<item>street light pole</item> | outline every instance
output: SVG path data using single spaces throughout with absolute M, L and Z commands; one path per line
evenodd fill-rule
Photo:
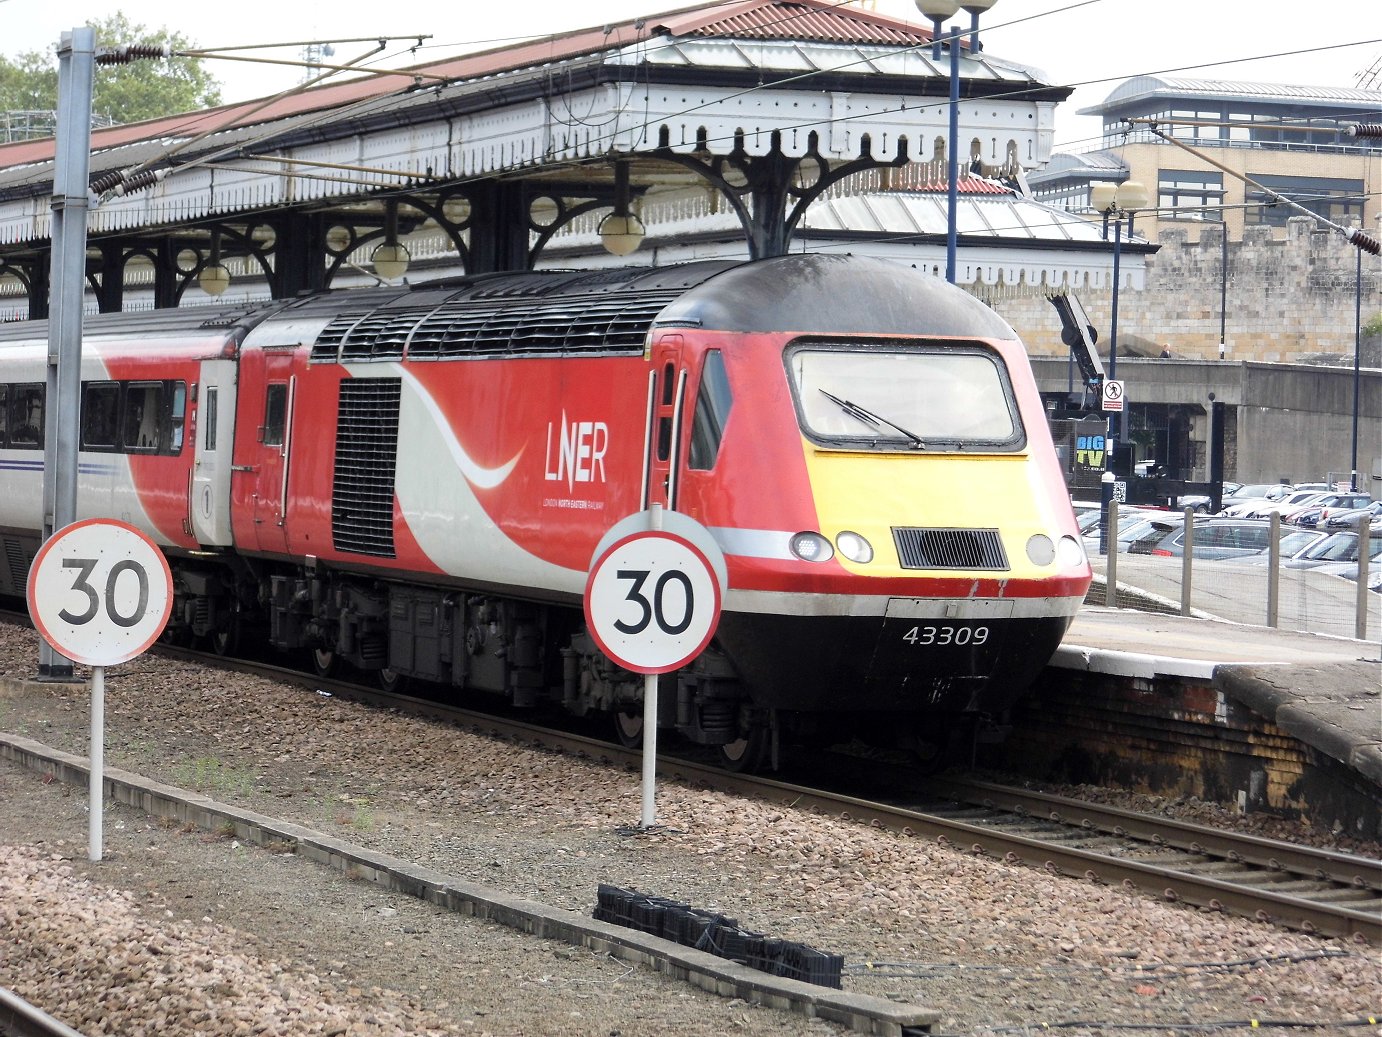
M 947 159 L 947 242 L 946 281 L 956 284 L 958 221 L 958 140 L 959 62 L 962 46 L 963 30 L 953 25 L 945 39 L 949 52 L 949 117 Z M 971 14 L 970 41 L 971 53 L 977 53 L 980 48 L 978 30 L 980 14 L 992 8 L 998 0 L 915 0 L 918 10 L 933 22 L 932 61 L 939 61 L 942 38 L 942 23 L 962 8 Z
M 1147 207 L 1149 197 L 1145 188 L 1139 181 L 1129 180 L 1118 185 L 1108 182 L 1095 182 L 1091 184 L 1091 204 L 1103 217 L 1103 236 L 1107 240 L 1110 220 L 1113 224 L 1114 236 L 1110 328 L 1109 363 L 1109 380 L 1116 380 L 1119 302 L 1121 275 L 1121 254 L 1123 221 L 1126 217 L 1129 238 L 1132 234 L 1133 222 L 1136 211 Z M 1119 421 L 1117 412 L 1110 412 L 1110 448 L 1126 425 Z
M 1355 493 L 1358 489 L 1358 446 L 1360 391 L 1360 364 L 1362 333 L 1361 305 L 1362 297 L 1362 261 L 1363 249 L 1355 249 L 1356 257 L 1355 298 L 1355 350 L 1353 370 L 1353 385 L 1351 451 L 1351 467 L 1350 490 Z

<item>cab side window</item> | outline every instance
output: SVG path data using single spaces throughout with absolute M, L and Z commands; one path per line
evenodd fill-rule
M 688 468 L 696 470 L 710 470 L 715 466 L 724 430 L 733 402 L 733 397 L 724 365 L 722 354 L 719 350 L 711 350 L 705 356 L 692 426 Z
M 265 407 L 265 420 L 261 439 L 264 444 L 279 446 L 283 444 L 286 425 L 287 383 L 273 383 L 268 386 Z

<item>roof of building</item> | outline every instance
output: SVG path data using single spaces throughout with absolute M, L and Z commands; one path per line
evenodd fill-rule
M 1102 104 L 1080 109 L 1078 114 L 1087 115 L 1114 114 L 1126 108 L 1153 100 L 1194 98 L 1341 109 L 1360 114 L 1382 112 L 1382 90 L 1325 86 L 1314 86 L 1229 80 L 1214 80 L 1185 77 L 1143 75 L 1131 78 L 1114 88 Z

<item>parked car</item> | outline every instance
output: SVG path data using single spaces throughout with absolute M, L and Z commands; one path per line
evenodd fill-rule
M 1282 521 L 1303 526 L 1316 526 L 1320 520 L 1340 511 L 1355 510 L 1363 507 L 1371 502 L 1371 497 L 1368 493 L 1352 492 L 1335 492 L 1324 494 L 1310 501 L 1308 505 L 1294 511 L 1282 512 Z
M 1236 513 L 1239 517 L 1268 518 L 1273 513 L 1281 515 L 1284 522 L 1286 516 L 1311 505 L 1327 495 L 1325 491 L 1315 490 L 1300 490 L 1291 492 L 1279 500 L 1262 502 L 1252 506 L 1238 509 Z
M 1259 554 L 1268 548 L 1271 529 L 1269 521 L 1213 517 L 1193 523 L 1193 539 L 1192 556 L 1198 559 L 1211 560 L 1237 558 Z M 1183 521 L 1173 527 L 1161 529 L 1159 538 L 1149 534 L 1129 545 L 1128 553 L 1147 554 L 1159 556 L 1184 557 L 1186 533 Z
M 1293 492 L 1293 487 L 1287 484 L 1246 484 L 1240 486 L 1231 494 L 1225 494 L 1221 499 L 1221 514 L 1238 515 L 1241 511 L 1279 500 Z
M 1124 508 L 1120 506 L 1117 532 L 1114 540 L 1117 552 L 1126 552 L 1132 539 L 1143 535 L 1155 520 L 1178 523 L 1183 522 L 1183 517 L 1180 513 L 1151 509 Z M 1083 536 L 1086 552 L 1092 556 L 1098 553 L 1100 539 L 1097 518 L 1092 527 Z
M 1339 531 L 1331 534 L 1316 545 L 1284 565 L 1291 568 L 1315 568 L 1326 563 L 1337 562 L 1357 562 L 1358 554 L 1359 534 L 1353 531 Z M 1371 536 L 1373 543 L 1378 546 L 1382 546 L 1382 537 Z M 1374 553 L 1370 550 L 1370 557 Z
M 1382 516 L 1382 501 L 1373 501 L 1366 506 L 1351 510 L 1331 511 L 1316 528 L 1323 528 L 1328 530 L 1347 529 L 1355 529 L 1359 520 L 1374 521 Z
M 1359 572 L 1359 563 L 1357 559 L 1357 549 L 1355 544 L 1352 560 L 1326 562 L 1313 567 L 1312 571 L 1339 576 L 1352 581 L 1357 581 Z M 1382 561 L 1382 536 L 1369 540 L 1369 577 L 1377 572 Z

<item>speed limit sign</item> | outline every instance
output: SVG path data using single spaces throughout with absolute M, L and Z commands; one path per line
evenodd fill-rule
M 585 609 L 589 630 L 604 654 L 623 668 L 642 674 L 662 674 L 685 665 L 708 645 L 717 627 L 722 600 L 721 581 L 717 567 L 700 544 L 669 529 L 645 529 L 621 536 L 599 552 L 586 582 Z
M 32 617 L 41 634 L 54 649 L 72 660 L 95 667 L 114 665 L 135 658 L 155 642 L 167 624 L 173 597 L 172 577 L 166 559 L 153 541 L 131 525 L 112 519 L 88 519 L 65 526 L 42 545 L 29 572 L 26 597 Z

